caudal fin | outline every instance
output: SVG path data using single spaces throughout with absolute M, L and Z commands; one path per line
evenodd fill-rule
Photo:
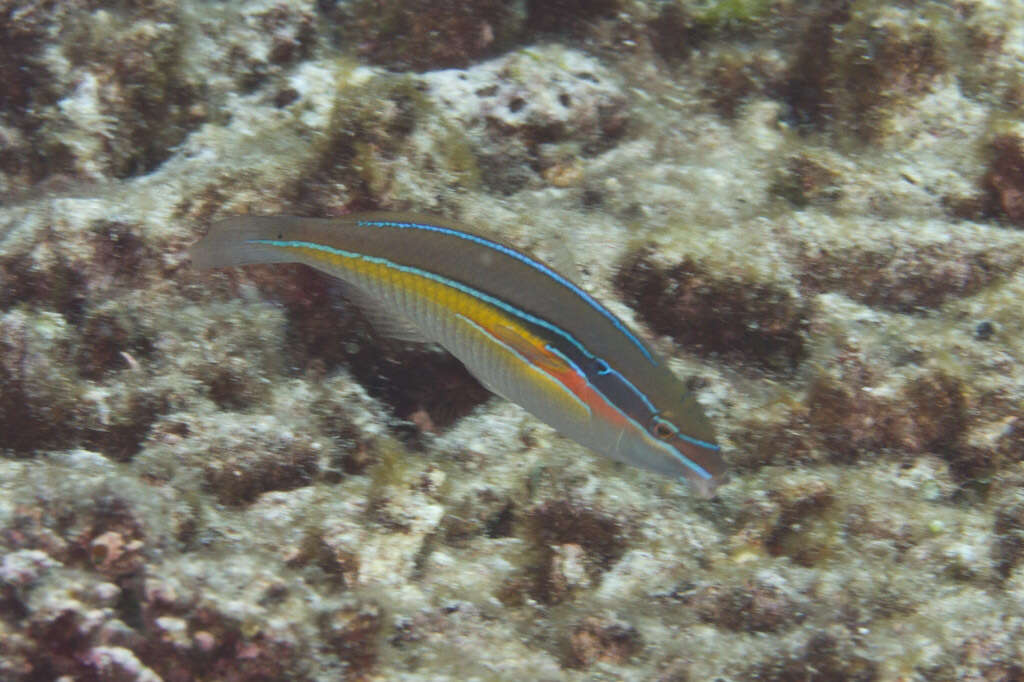
M 288 239 L 297 222 L 308 220 L 289 216 L 237 216 L 214 223 L 204 237 L 190 247 L 190 255 L 193 265 L 200 269 L 218 268 L 257 263 L 287 262 L 293 259 L 287 250 L 252 242 L 258 240 Z

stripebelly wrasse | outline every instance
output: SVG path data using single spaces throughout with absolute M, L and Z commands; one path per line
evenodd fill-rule
M 695 399 L 658 356 L 619 319 L 575 283 L 542 262 L 505 244 L 425 216 L 367 214 L 328 219 L 283 216 L 235 217 L 218 222 L 191 248 L 192 263 L 201 269 L 257 263 L 295 262 L 316 268 L 343 281 L 355 300 L 397 337 L 436 342 L 454 355 L 487 389 L 518 404 L 548 425 L 591 449 L 618 460 L 676 478 L 685 478 L 700 495 L 710 496 L 725 477 L 725 467 L 711 425 Z

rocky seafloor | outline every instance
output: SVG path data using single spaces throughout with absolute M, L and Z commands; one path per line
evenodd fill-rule
M 196 0 L 0 0 L 0 680 L 538 680 L 999 681 L 1024 680 L 1024 3 L 964 0 L 955 3 L 763 0 L 295 0 L 219 3 Z M 733 475 L 712 500 L 701 500 L 677 483 L 593 455 L 482 388 L 444 352 L 379 337 L 330 279 L 298 266 L 259 266 L 200 274 L 189 266 L 187 248 L 215 218 L 247 212 L 332 216 L 369 208 L 440 213 L 539 253 L 569 250 L 588 289 L 643 332 L 698 394 L 719 433 Z

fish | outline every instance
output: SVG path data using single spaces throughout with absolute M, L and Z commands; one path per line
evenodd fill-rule
M 702 497 L 710 497 L 725 479 L 727 469 L 712 427 L 692 392 L 670 371 L 665 361 L 628 326 L 569 277 L 521 250 L 472 230 L 431 216 L 369 212 L 334 218 L 283 216 L 235 216 L 217 222 L 189 249 L 193 266 L 205 269 L 260 263 L 299 262 L 339 279 L 350 297 L 387 333 L 400 338 L 437 343 L 457 358 L 487 389 L 519 405 L 567 437 L 610 458 L 687 482 Z

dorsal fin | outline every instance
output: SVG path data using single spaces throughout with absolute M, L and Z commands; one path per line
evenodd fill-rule
M 542 246 L 548 257 L 547 259 L 552 267 L 577 285 L 582 287 L 582 276 L 571 250 L 565 240 L 558 238 L 554 235 L 550 235 L 542 240 Z

